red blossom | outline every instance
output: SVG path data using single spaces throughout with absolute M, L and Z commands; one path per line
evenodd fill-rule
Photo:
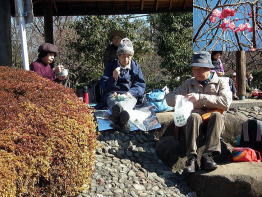
M 226 31 L 227 29 L 228 28 L 232 30 L 237 33 L 237 32 L 241 31 L 245 31 L 246 30 L 252 33 L 253 29 L 250 24 L 251 23 L 246 22 L 245 24 L 239 24 L 239 25 L 237 28 L 234 22 L 239 20 L 239 18 L 231 19 L 227 19 L 227 17 L 230 17 L 235 16 L 236 12 L 236 10 L 228 8 L 226 8 L 221 11 L 219 9 L 215 9 L 213 10 L 209 19 L 212 23 L 215 23 L 216 21 L 216 17 L 217 17 L 223 20 L 221 24 L 218 26 L 223 30 L 221 31 Z M 252 13 L 248 13 L 249 16 L 252 17 Z M 248 19 L 247 21 L 249 21 Z
M 225 19 L 224 18 L 223 23 L 228 24 L 231 22 L 230 19 Z
M 234 30 L 235 26 L 235 23 L 234 22 L 230 22 L 228 26 L 231 30 Z
M 210 16 L 209 20 L 210 18 L 210 22 L 215 23 L 216 22 L 216 18 L 212 16 Z
M 237 33 L 241 30 L 238 28 L 237 28 L 233 31 L 236 33 Z
M 231 16 L 235 16 L 236 11 L 235 10 L 231 10 L 230 15 Z
M 243 24 L 245 25 L 246 29 L 250 28 L 252 26 L 248 23 Z
M 241 31 L 245 31 L 246 29 L 246 25 L 245 24 L 241 24 L 238 26 L 240 32 Z
M 221 15 L 220 14 L 219 18 L 222 19 L 226 18 L 230 16 L 235 16 L 236 11 L 229 8 L 225 8 L 224 10 L 223 8 Z
M 221 15 L 221 11 L 217 9 L 214 9 L 212 12 L 212 16 L 215 17 L 220 17 Z
M 223 32 L 226 31 L 227 27 L 226 25 L 228 25 L 226 23 L 222 23 L 220 26 L 220 29 L 221 27 Z

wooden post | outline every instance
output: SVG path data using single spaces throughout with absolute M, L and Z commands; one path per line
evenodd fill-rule
M 44 24 L 45 38 L 45 42 L 47 42 L 53 44 L 54 44 L 53 29 L 53 5 L 51 0 L 47 0 L 49 1 L 46 1 L 46 5 L 44 20 Z
M 245 51 L 241 50 L 243 51 L 236 51 L 236 61 L 237 65 L 236 65 L 237 83 L 237 87 L 238 95 L 241 100 L 244 100 L 246 95 L 246 56 Z
M 3 0 L 1 1 L 0 2 L 0 66 L 11 66 L 12 62 L 11 43 L 11 14 L 10 1 L 8 0 Z

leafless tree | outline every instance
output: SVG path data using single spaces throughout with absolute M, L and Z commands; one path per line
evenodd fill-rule
M 54 31 L 55 43 L 58 47 L 59 51 L 59 55 L 56 60 L 62 63 L 68 62 L 63 58 L 67 55 L 68 51 L 66 47 L 68 40 L 72 39 L 76 36 L 73 30 L 70 26 L 71 22 L 77 17 L 53 17 Z M 29 58 L 30 63 L 36 59 L 38 54 L 37 50 L 40 44 L 44 43 L 44 17 L 35 17 L 32 24 L 27 24 L 26 29 Z M 21 44 L 18 29 L 16 23 L 15 18 L 12 18 L 12 25 L 11 29 L 12 33 L 12 58 L 13 66 L 21 67 Z
M 247 71 L 251 72 L 257 70 L 262 70 L 262 63 L 261 61 L 262 57 L 262 53 L 261 51 L 258 51 L 254 52 L 247 52 L 246 55 L 247 62 L 246 65 Z M 223 52 L 222 61 L 224 65 L 226 74 L 229 75 L 236 71 L 236 52 Z
M 194 37 L 193 35 L 194 50 L 221 50 L 225 51 L 232 50 L 230 51 L 243 50 L 250 50 L 252 51 L 258 48 L 262 48 L 262 9 L 262 5 L 261 1 L 257 0 L 221 0 L 215 1 L 199 0 L 195 0 L 193 5 L 194 9 Z M 219 15 L 219 11 L 225 14 L 227 10 L 232 10 L 232 15 Z

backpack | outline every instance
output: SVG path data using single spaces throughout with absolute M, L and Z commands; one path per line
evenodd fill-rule
M 248 147 L 258 151 L 262 153 L 262 122 L 261 120 L 251 119 L 249 120 L 248 120 L 242 124 L 242 128 L 240 142 L 240 146 L 243 147 Z
M 148 104 L 155 107 L 154 110 L 156 112 L 160 112 L 173 110 L 173 108 L 167 105 L 165 97 L 165 91 L 161 89 L 155 89 L 150 92 L 146 94 L 146 97 Z
M 233 148 L 232 153 L 232 161 L 237 162 L 257 162 L 261 161 L 261 157 L 260 152 L 254 150 L 250 148 L 243 147 L 239 147 L 237 148 Z

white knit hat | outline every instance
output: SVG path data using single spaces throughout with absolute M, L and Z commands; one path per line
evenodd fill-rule
M 121 41 L 119 46 L 118 47 L 117 52 L 117 56 L 121 55 L 122 54 L 128 54 L 133 56 L 134 55 L 134 51 L 132 42 L 127 38 L 123 38 Z

